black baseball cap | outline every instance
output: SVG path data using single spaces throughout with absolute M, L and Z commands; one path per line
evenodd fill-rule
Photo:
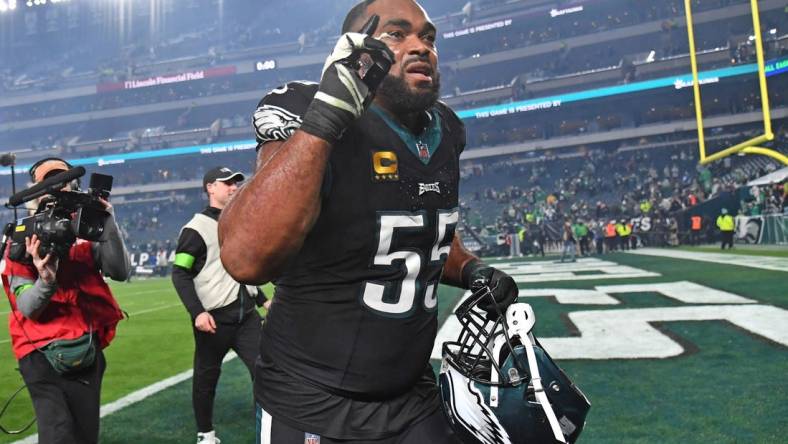
M 229 168 L 219 166 L 221 167 L 216 167 L 210 170 L 204 175 L 203 180 L 203 187 L 205 191 L 206 185 L 213 182 L 217 181 L 221 181 L 223 182 L 232 180 L 239 181 L 244 181 L 245 177 L 242 173 L 238 172 L 234 172 Z

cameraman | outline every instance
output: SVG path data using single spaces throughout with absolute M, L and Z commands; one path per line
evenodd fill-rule
M 38 253 L 41 242 L 35 234 L 25 238 L 25 258 L 17 261 L 6 258 L 6 265 L 2 273 L 3 284 L 11 304 L 12 314 L 8 320 L 13 351 L 19 363 L 19 368 L 32 399 L 38 425 L 38 440 L 42 443 L 97 443 L 99 434 L 100 388 L 106 365 L 102 350 L 114 339 L 116 324 L 124 317 L 101 273 L 119 281 L 127 279 L 130 268 L 129 257 L 114 218 L 112 206 L 105 200 L 100 200 L 110 215 L 105 224 L 105 230 L 99 242 L 90 242 L 78 238 L 62 258 L 49 253 L 43 257 Z M 71 169 L 71 165 L 59 158 L 48 158 L 34 164 L 30 170 L 31 179 L 36 183 L 61 172 Z M 65 186 L 62 191 L 71 191 L 79 187 L 77 181 Z M 73 359 L 62 359 L 68 352 Z

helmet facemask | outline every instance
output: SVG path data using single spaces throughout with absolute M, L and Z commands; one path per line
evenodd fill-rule
M 455 313 L 463 328 L 457 340 L 445 342 L 442 347 L 443 356 L 473 381 L 488 385 L 510 386 L 519 384 L 527 373 L 527 363 L 516 358 L 515 364 L 520 372 L 516 373 L 502 371 L 500 363 L 505 362 L 507 356 L 515 356 L 508 325 L 505 316 L 494 302 L 493 294 L 488 286 L 478 286 L 470 297 L 468 298 L 456 309 Z M 492 301 L 497 313 L 489 314 L 478 307 L 488 298 Z
M 472 294 L 454 311 L 462 326 L 457 340 L 443 343 L 443 362 L 441 368 L 440 383 L 444 409 L 458 437 L 465 443 L 503 444 L 563 442 L 575 442 L 582 430 L 590 404 L 585 396 L 553 361 L 532 333 L 535 323 L 535 315 L 530 305 L 523 303 L 513 303 L 502 314 L 499 309 L 489 314 L 479 307 L 487 305 L 493 297 L 489 287 L 474 288 Z

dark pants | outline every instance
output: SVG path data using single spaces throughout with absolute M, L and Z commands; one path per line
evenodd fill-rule
M 261 319 L 255 310 L 242 324 L 217 324 L 216 334 L 202 332 L 194 328 L 195 346 L 193 388 L 193 405 L 198 431 L 203 433 L 213 430 L 213 407 L 217 384 L 221 373 L 222 360 L 230 350 L 234 350 L 253 376 L 254 363 L 259 351 L 259 339 Z
M 630 250 L 629 237 L 628 235 L 626 236 L 621 236 L 619 237 L 620 245 L 621 250 Z
M 529 255 L 532 249 L 532 242 L 529 242 L 529 240 L 528 236 L 526 236 L 519 240 L 520 250 L 520 255 L 523 256 Z
M 598 255 L 602 255 L 603 253 L 603 238 L 597 238 L 595 241 L 596 250 L 596 254 Z
M 60 376 L 53 368 L 41 352 L 35 351 L 19 360 L 19 368 L 32 400 L 38 428 L 38 442 L 44 444 L 80 444 L 97 443 L 99 435 L 100 391 L 106 364 L 103 352 L 98 351 L 93 366 L 69 376 Z
M 589 240 L 587 236 L 584 236 L 579 239 L 580 253 L 582 256 L 586 256 L 590 254 L 589 245 Z
M 540 239 L 538 242 L 538 246 L 536 252 L 533 254 L 539 254 L 543 257 L 545 256 L 545 252 L 544 247 L 545 241 L 544 239 Z
M 616 249 L 617 238 L 615 237 L 607 237 L 605 238 L 605 242 L 607 245 L 607 250 L 608 252 L 613 251 L 617 250 Z
M 316 435 L 296 429 L 270 416 L 258 406 L 257 411 L 257 430 L 256 444 L 298 444 L 309 443 L 332 444 L 338 443 L 353 444 L 420 444 L 424 443 L 439 444 L 460 443 L 459 439 L 454 433 L 442 409 L 438 409 L 430 415 L 396 436 L 375 440 L 337 440 Z
M 721 231 L 722 239 L 721 245 L 721 249 L 725 249 L 726 244 L 727 244 L 729 248 L 733 248 L 733 240 L 734 232 L 732 231 Z
M 693 245 L 699 245 L 700 243 L 700 231 L 698 230 L 691 230 L 690 233 L 690 244 Z

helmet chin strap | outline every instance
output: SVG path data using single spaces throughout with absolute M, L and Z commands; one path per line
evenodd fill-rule
M 532 385 L 535 393 L 535 398 L 544 410 L 556 440 L 562 443 L 566 443 L 560 424 L 551 405 L 543 387 L 537 363 L 536 355 L 534 349 L 535 340 L 532 334 L 532 330 L 535 324 L 535 315 L 531 306 L 524 303 L 516 303 L 509 306 L 506 312 L 506 322 L 510 337 L 518 336 L 526 352 Z M 496 337 L 493 349 L 493 359 L 497 359 L 500 355 L 500 351 L 508 339 L 502 334 Z M 498 386 L 493 384 L 490 388 L 490 397 L 489 406 L 498 407 Z M 499 373 L 492 365 L 490 379 L 494 384 L 498 383 Z

